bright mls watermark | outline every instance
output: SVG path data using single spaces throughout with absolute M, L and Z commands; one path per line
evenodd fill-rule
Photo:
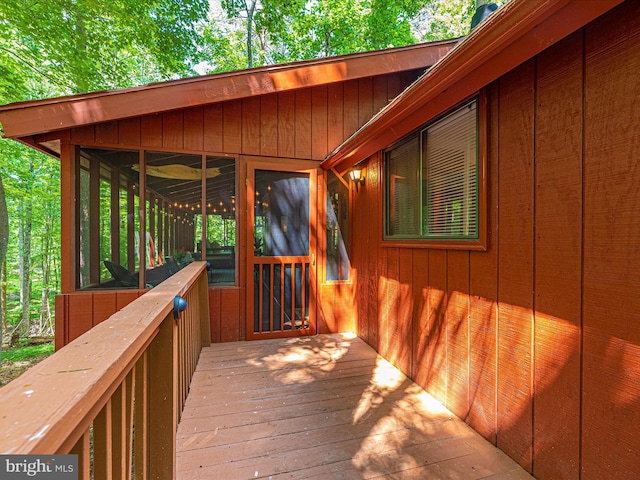
M 37 479 L 60 480 L 78 480 L 78 455 L 0 455 L 0 479 L 7 480 Z

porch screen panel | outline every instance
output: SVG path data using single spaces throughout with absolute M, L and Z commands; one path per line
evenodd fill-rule
M 237 253 L 236 244 L 236 166 L 235 159 L 223 157 L 207 157 L 206 162 L 207 175 L 206 186 L 206 223 L 204 239 L 206 248 L 202 248 L 201 239 L 198 235 L 197 252 L 206 252 L 206 260 L 210 262 L 211 267 L 208 273 L 209 285 L 236 285 L 236 259 Z
M 188 264 L 200 258 L 197 248 L 196 229 L 197 217 L 202 215 L 203 188 L 202 190 L 203 156 L 179 153 L 145 151 L 144 167 L 146 175 L 145 209 L 147 221 L 142 235 L 144 258 L 144 283 L 147 288 L 156 286 Z M 168 205 L 167 214 L 160 222 L 157 212 L 162 210 L 162 204 Z M 169 234 L 169 242 L 165 242 L 165 234 Z M 140 170 L 140 166 L 134 165 L 133 169 Z M 163 233 L 158 230 L 162 225 Z M 169 227 L 165 230 L 165 221 Z
M 89 179 L 90 180 L 88 169 L 81 169 L 79 182 L 80 190 L 79 194 L 80 198 L 79 205 L 79 247 L 78 251 L 79 259 L 79 276 L 77 285 L 81 289 L 91 286 L 90 277 L 90 219 Z
M 309 290 L 310 214 L 310 191 L 311 181 L 308 173 L 255 170 L 254 231 L 253 255 L 255 264 L 253 268 L 254 284 L 254 312 L 253 325 L 254 333 L 284 332 L 309 329 Z
M 137 243 L 139 172 L 130 168 L 139 161 L 139 152 L 124 150 L 80 147 L 79 231 L 79 244 L 77 261 L 79 266 L 77 284 L 79 289 L 137 288 L 139 284 L 137 274 L 139 259 L 134 248 Z
M 309 196 L 310 180 L 308 174 L 257 170 L 255 174 L 256 204 L 256 226 L 255 239 L 256 243 L 255 254 L 259 256 L 305 256 L 309 254 L 309 233 L 310 229 L 309 208 Z

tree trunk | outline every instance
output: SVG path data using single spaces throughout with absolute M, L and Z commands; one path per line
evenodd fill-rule
M 53 219 L 50 213 L 50 208 L 47 208 L 47 212 L 44 217 L 44 231 L 42 237 L 42 286 L 41 303 L 39 323 L 38 327 L 39 335 L 49 335 L 53 333 L 53 324 L 51 312 L 51 307 L 49 299 L 50 293 L 50 286 L 52 266 L 52 248 L 53 240 L 52 236 L 53 228 Z
M 19 333 L 19 337 L 25 337 L 29 334 L 30 326 L 31 280 L 31 243 L 32 209 L 31 200 L 28 198 L 21 202 L 21 215 L 19 229 L 19 241 L 20 263 L 19 273 L 20 279 L 20 303 L 21 311 Z
M 246 5 L 247 19 L 247 60 L 248 68 L 253 68 L 253 38 L 252 40 L 253 32 L 253 22 L 256 5 L 256 0 L 252 0 L 250 5 Z
M 32 202 L 31 188 L 33 184 L 33 179 L 27 186 L 25 197 L 21 202 L 20 212 L 19 239 L 20 275 L 20 297 L 21 315 L 18 332 L 20 337 L 25 337 L 29 335 L 31 324 L 30 312 L 32 283 L 31 282 L 31 254 L 32 218 L 33 211 Z M 29 159 L 29 165 L 32 178 L 36 175 L 33 160 Z
M 8 215 L 4 188 L 1 175 L 0 178 L 0 264 L 2 267 L 3 274 L 1 307 L 2 317 L 0 324 L 0 360 L 2 353 L 2 340 L 7 323 L 6 314 L 6 266 L 5 259 L 8 245 L 9 229 Z

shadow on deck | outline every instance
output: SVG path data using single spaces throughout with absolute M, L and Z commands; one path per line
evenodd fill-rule
M 216 344 L 202 350 L 177 433 L 177 478 L 187 480 L 199 478 L 234 479 L 266 478 L 299 479 L 359 479 L 363 478 L 424 479 L 528 479 L 532 478 L 514 462 L 456 417 L 359 339 L 349 335 L 334 334 L 292 339 Z

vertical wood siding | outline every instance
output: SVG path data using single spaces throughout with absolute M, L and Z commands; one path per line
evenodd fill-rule
M 356 295 L 359 335 L 467 422 L 540 479 L 606 479 L 633 478 L 640 470 L 640 381 L 640 166 L 640 81 L 640 3 L 629 1 L 488 86 L 488 248 L 484 253 L 383 246 L 380 227 L 370 224 L 383 216 L 380 155 L 367 160 L 367 184 L 354 198 L 353 259 L 358 281 Z
M 638 433 L 640 420 L 640 139 L 640 3 L 627 1 L 613 16 L 602 18 L 586 29 L 584 86 L 583 221 L 583 321 L 582 462 L 583 480 L 602 478 L 629 478 L 628 472 L 640 473 L 640 449 Z
M 73 144 L 121 148 L 132 147 L 155 148 L 202 153 L 308 159 L 321 160 L 413 81 L 420 71 L 382 76 L 290 91 L 151 115 L 73 129 L 69 135 Z M 57 341 L 60 347 L 79 336 L 133 299 L 130 292 L 106 293 L 75 292 L 63 295 L 57 300 L 56 319 L 58 331 L 65 332 Z M 244 339 L 245 281 L 241 272 L 239 288 L 209 289 L 211 332 L 213 342 L 236 341 Z M 354 294 L 354 285 L 326 283 L 319 288 L 319 298 L 328 300 L 319 311 L 319 323 L 329 332 L 353 330 L 355 317 L 352 307 Z M 372 327 L 373 339 L 377 334 L 377 325 Z M 372 205 L 377 205 L 378 199 L 371 197 Z M 359 303 L 366 306 L 368 299 L 363 298 Z M 238 170 L 239 178 L 244 178 L 243 172 Z M 244 228 L 240 218 L 239 229 Z M 365 288 L 360 294 L 369 294 Z M 237 235 L 242 240 L 246 235 Z
M 393 74 L 248 98 L 199 107 L 150 115 L 72 129 L 70 141 L 74 144 L 143 147 L 159 147 L 181 151 L 208 152 L 222 154 L 237 154 L 320 160 L 352 134 L 406 87 L 415 80 L 420 72 L 404 72 Z

